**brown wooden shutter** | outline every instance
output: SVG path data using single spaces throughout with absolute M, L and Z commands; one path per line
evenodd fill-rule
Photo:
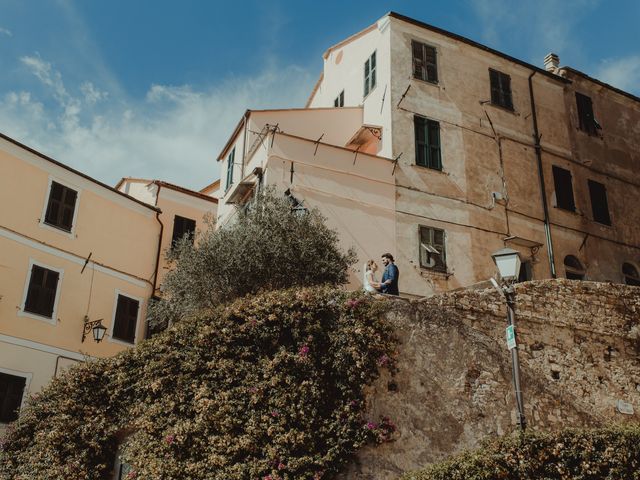
M 48 318 L 52 318 L 59 277 L 59 273 L 33 264 L 24 309 L 28 312 L 43 316 Z
M 134 343 L 137 324 L 137 318 L 139 306 L 139 302 L 123 295 L 118 295 L 118 298 L 114 323 L 113 333 L 113 337 L 130 343 Z

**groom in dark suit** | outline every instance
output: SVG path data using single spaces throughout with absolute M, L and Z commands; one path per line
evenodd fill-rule
M 381 285 L 381 292 L 386 294 L 395 295 L 399 295 L 398 281 L 399 279 L 399 272 L 398 268 L 394 263 L 394 257 L 389 253 L 384 253 L 382 256 L 382 262 L 385 267 L 385 270 L 383 274 Z

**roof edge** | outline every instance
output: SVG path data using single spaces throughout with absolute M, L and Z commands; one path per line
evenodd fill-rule
M 571 82 L 570 80 L 559 76 L 544 69 L 516 58 L 458 34 L 453 33 L 418 20 L 403 15 L 391 10 L 387 15 L 398 20 L 406 22 L 462 42 L 515 63 L 544 75 L 546 77 L 566 84 Z
M 0 137 L 6 141 L 37 156 L 42 159 L 47 161 L 72 173 L 81 177 L 103 188 L 149 209 L 155 212 L 161 212 L 161 210 L 156 207 L 149 205 L 106 184 L 94 178 L 56 160 L 22 143 L 0 132 Z
M 228 140 L 223 147 L 221 151 L 217 157 L 217 161 L 222 160 L 224 156 L 242 127 L 243 124 L 250 115 L 252 110 L 247 109 L 236 126 Z
M 585 73 L 568 66 L 564 66 L 560 68 L 559 67 L 559 71 L 566 71 L 575 74 L 610 90 L 621 95 L 629 98 L 637 102 L 640 102 L 640 97 L 620 89 L 611 85 L 607 83 L 592 77 Z

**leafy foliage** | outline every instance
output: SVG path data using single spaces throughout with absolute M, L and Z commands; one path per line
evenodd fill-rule
M 326 226 L 324 218 L 317 209 L 310 209 L 306 214 L 294 213 L 288 200 L 282 196 L 277 196 L 273 190 L 265 189 L 258 194 L 248 208 L 239 211 L 233 221 L 217 229 L 211 223 L 194 245 L 191 241 L 182 241 L 167 253 L 168 260 L 175 263 L 175 268 L 168 273 L 163 283 L 163 300 L 153 303 L 150 309 L 151 325 L 165 325 L 201 308 L 209 308 L 248 294 L 254 294 L 260 291 L 327 284 L 340 285 L 348 281 L 347 269 L 357 260 L 353 249 L 344 254 L 339 247 L 337 233 Z
M 110 473 L 118 443 L 124 459 L 134 467 L 129 479 L 330 479 L 358 447 L 365 442 L 388 441 L 394 430 L 393 424 L 384 417 L 380 423 L 364 418 L 364 387 L 377 376 L 379 367 L 393 368 L 392 352 L 394 347 L 391 326 L 383 318 L 384 302 L 362 294 L 340 293 L 330 286 L 269 292 L 195 314 L 149 340 L 114 357 L 81 364 L 55 380 L 28 403 L 5 439 L 0 454 L 0 479 L 101 479 Z
M 484 447 L 477 451 L 465 453 L 450 460 L 432 466 L 421 472 L 408 474 L 402 477 L 403 480 L 506 480 L 539 479 L 578 480 L 601 480 L 640 479 L 640 425 L 612 426 L 608 428 L 589 430 L 572 429 L 551 433 L 529 432 L 520 437 L 505 437 L 489 441 Z

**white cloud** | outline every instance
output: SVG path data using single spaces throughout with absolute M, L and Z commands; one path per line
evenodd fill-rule
M 634 55 L 626 57 L 603 60 L 600 64 L 596 71 L 596 78 L 601 80 L 625 91 L 637 93 L 640 91 L 640 55 Z
M 312 88 L 314 78 L 306 70 L 293 66 L 277 68 L 272 66 L 250 77 L 231 78 L 211 87 L 196 89 L 187 85 L 172 86 L 152 85 L 143 99 L 133 100 L 117 92 L 108 91 L 94 81 L 83 81 L 78 88 L 65 84 L 62 74 L 50 63 L 35 55 L 21 58 L 21 64 L 40 80 L 44 89 L 30 92 L 16 91 L 7 93 L 0 100 L 0 131 L 102 181 L 113 184 L 122 176 L 159 178 L 194 188 L 202 187 L 219 175 L 215 158 L 246 108 L 289 107 L 302 106 Z
M 13 33 L 8 29 L 1 27 L 0 28 L 0 35 L 6 35 L 4 36 L 12 37 L 13 35 Z
M 64 104 L 68 99 L 69 97 L 63 83 L 60 72 L 53 70 L 51 64 L 41 59 L 40 55 L 36 53 L 36 56 L 24 56 L 20 58 L 21 61 L 43 84 L 52 89 L 56 99 L 60 104 Z
M 80 87 L 80 89 L 84 96 L 84 100 L 90 105 L 93 105 L 98 102 L 104 100 L 108 97 L 108 92 L 97 89 L 92 83 L 87 81 L 83 83 Z

